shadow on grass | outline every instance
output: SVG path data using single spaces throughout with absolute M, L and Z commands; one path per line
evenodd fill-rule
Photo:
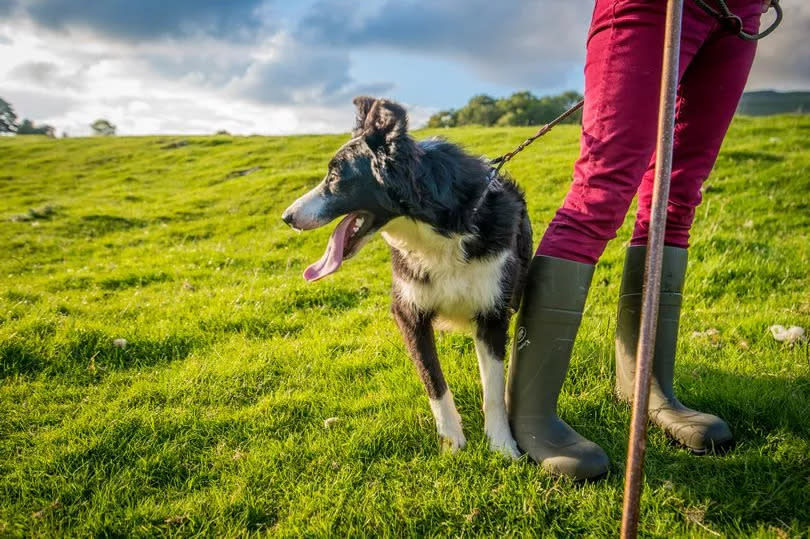
M 747 151 L 742 150 L 738 151 L 727 151 L 723 152 L 722 157 L 732 161 L 749 161 L 749 160 L 767 163 L 783 162 L 786 158 L 784 156 L 779 154 L 759 151 Z
M 81 216 L 80 222 L 75 228 L 74 232 L 78 235 L 83 235 L 95 237 L 114 232 L 125 231 L 134 228 L 141 228 L 147 226 L 148 222 L 142 219 L 128 218 L 112 215 L 98 214 Z
M 128 341 L 124 347 L 115 345 L 115 338 L 98 331 L 78 331 L 67 342 L 57 343 L 51 349 L 36 345 L 39 341 L 23 335 L 0 343 L 0 379 L 17 375 L 31 376 L 43 373 L 48 374 L 79 374 L 97 376 L 105 371 L 147 367 L 188 357 L 194 349 L 202 345 L 200 338 L 181 335 L 170 335 L 159 338 L 136 337 Z
M 334 287 L 329 289 L 323 288 L 301 289 L 294 290 L 277 304 L 285 311 L 301 310 L 305 309 L 331 311 L 339 312 L 349 310 L 357 306 L 368 294 L 368 289 L 364 288 L 358 289 L 342 289 Z
M 249 316 L 231 320 L 203 321 L 200 322 L 200 328 L 207 331 L 215 332 L 220 330 L 229 333 L 237 333 L 249 338 L 260 339 L 267 339 L 278 336 L 289 338 L 296 336 L 305 328 L 304 324 L 288 320 L 282 320 L 274 319 L 270 321 L 264 317 L 258 316 L 253 317 Z
M 117 290 L 145 286 L 154 283 L 164 282 L 172 280 L 172 277 L 164 272 L 156 272 L 158 273 L 139 274 L 130 274 L 122 277 L 108 278 L 100 280 L 98 285 L 105 290 Z
M 810 463 L 810 377 L 746 376 L 713 369 L 702 369 L 701 378 L 693 383 L 700 384 L 700 392 L 680 391 L 684 405 L 721 416 L 730 423 L 737 445 L 724 455 L 696 456 L 665 438 L 657 427 L 651 425 L 645 467 L 647 489 L 663 489 L 671 491 L 666 503 L 684 514 L 688 521 L 687 508 L 705 508 L 702 524 L 727 527 L 789 526 L 797 522 L 802 526 L 810 524 Z M 615 407 L 625 407 L 622 416 L 628 422 L 619 428 L 612 428 L 611 439 L 606 438 L 607 420 L 617 420 L 611 412 L 607 418 L 602 403 L 579 408 L 576 417 L 565 418 L 575 424 L 584 425 L 581 432 L 604 447 L 612 459 L 612 480 L 619 488 L 625 472 L 626 447 L 629 430 L 629 406 L 617 401 Z M 651 508 L 650 521 L 656 520 Z

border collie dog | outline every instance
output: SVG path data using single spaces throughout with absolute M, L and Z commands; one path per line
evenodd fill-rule
M 532 233 L 523 193 L 509 178 L 493 176 L 486 161 L 469 155 L 455 145 L 441 139 L 415 140 L 408 134 L 406 109 L 388 100 L 360 97 L 353 99 L 358 111 L 353 138 L 341 147 L 329 163 L 326 176 L 321 183 L 286 209 L 281 219 L 297 230 L 309 230 L 321 227 L 342 216 L 330 238 L 323 257 L 305 270 L 304 277 L 311 282 L 335 272 L 344 260 L 354 256 L 378 230 L 390 247 L 393 267 L 392 312 L 417 371 L 426 388 L 442 447 L 454 452 L 466 445 L 460 417 L 440 366 L 434 340 L 434 328 L 467 330 L 473 333 L 483 389 L 484 426 L 492 449 L 514 458 L 520 456 L 509 426 L 504 401 L 505 386 L 504 361 L 509 320 L 519 305 L 531 255 Z

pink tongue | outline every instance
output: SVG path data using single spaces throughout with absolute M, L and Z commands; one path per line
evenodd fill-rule
M 326 250 L 321 259 L 307 267 L 303 275 L 306 280 L 311 282 L 322 278 L 337 271 L 343 260 L 343 254 L 346 242 L 347 232 L 354 222 L 357 216 L 356 214 L 349 214 L 339 223 L 331 235 Z

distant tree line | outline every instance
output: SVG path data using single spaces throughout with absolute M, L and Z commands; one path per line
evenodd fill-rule
M 27 135 L 44 135 L 50 137 L 55 137 L 55 127 L 45 124 L 38 125 L 28 119 L 24 119 L 20 122 L 17 121 L 18 117 L 11 104 L 0 97 L 0 135 L 6 134 Z M 90 124 L 94 134 L 100 136 L 111 136 L 116 134 L 116 126 L 105 119 L 99 119 Z M 63 134 L 63 137 L 68 135 Z
M 10 103 L 0 97 L 0 134 L 9 133 L 20 135 L 44 135 L 52 137 L 56 134 L 53 127 L 47 124 L 37 125 L 27 118 L 18 123 L 16 114 Z
M 431 116 L 428 122 L 428 127 L 451 127 L 467 125 L 498 126 L 521 126 L 545 124 L 560 115 L 583 97 L 576 91 L 568 91 L 558 95 L 538 97 L 528 91 L 515 92 L 510 97 L 496 98 L 483 94 L 472 97 L 466 105 L 458 109 L 443 110 Z M 578 112 L 567 119 L 565 123 L 580 123 L 582 115 Z
M 753 92 L 748 92 L 743 95 L 737 109 L 737 114 L 756 116 L 793 113 L 796 114 L 806 114 L 810 113 L 810 92 L 806 91 L 776 92 L 778 91 L 757 91 Z

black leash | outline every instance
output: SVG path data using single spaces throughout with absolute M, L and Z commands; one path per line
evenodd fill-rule
M 478 211 L 490 192 L 499 190 L 502 184 L 498 178 L 501 168 L 516 155 L 522 151 L 536 140 L 547 133 L 555 126 L 583 107 L 584 103 L 584 98 L 553 120 L 539 129 L 535 134 L 528 138 L 520 144 L 512 151 L 497 157 L 489 161 L 490 170 L 487 178 L 488 182 L 475 205 L 473 207 L 473 213 Z
M 554 127 L 583 107 L 584 99 L 579 101 L 559 116 L 541 128 L 533 135 L 521 143 L 512 151 L 497 157 L 489 161 L 491 168 L 488 178 L 488 184 L 473 208 L 474 212 L 478 211 L 490 191 L 500 189 L 500 182 L 498 176 L 501 169 L 504 165 L 536 140 L 547 133 Z M 744 40 L 755 41 L 764 38 L 775 30 L 783 20 L 783 12 L 778 0 L 770 0 L 770 6 L 776 11 L 776 19 L 768 28 L 756 34 L 745 33 L 741 18 L 730 11 L 725 0 L 715 0 L 719 7 L 719 11 L 707 4 L 706 0 L 694 0 L 699 7 L 726 26 L 729 31 Z
M 771 0 L 770 5 L 776 11 L 776 18 L 772 24 L 764 30 L 756 34 L 751 34 L 744 31 L 743 24 L 741 18 L 730 11 L 725 0 L 716 0 L 719 10 L 712 7 L 704 0 L 694 0 L 696 4 L 708 14 L 722 23 L 730 32 L 747 41 L 755 41 L 763 38 L 775 30 L 781 22 L 783 17 L 783 12 L 778 0 Z
M 566 111 L 550 122 L 538 130 L 535 134 L 524 141 L 512 151 L 490 160 L 489 164 L 493 167 L 494 175 L 498 174 L 500 170 L 505 164 L 537 139 L 549 132 L 551 129 L 577 111 L 584 105 L 584 99 L 579 101 Z

